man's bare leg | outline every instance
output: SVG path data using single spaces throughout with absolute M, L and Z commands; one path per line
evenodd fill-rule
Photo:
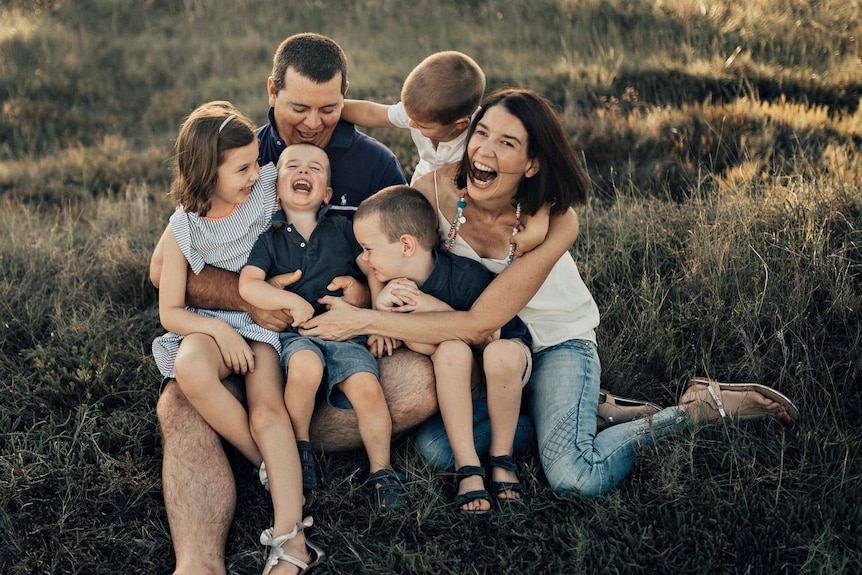
M 219 437 L 206 423 L 184 397 L 175 381 L 171 380 L 166 386 L 157 402 L 157 412 L 163 439 L 163 468 L 162 473 L 163 493 L 176 559 L 175 573 L 186 575 L 194 573 L 225 574 L 225 545 L 236 502 L 236 494 L 233 474 Z
M 392 434 L 393 438 L 411 429 L 435 414 L 438 411 L 432 363 L 428 357 L 411 351 L 403 347 L 396 350 L 392 356 L 385 356 L 379 360 L 381 375 L 380 380 L 392 420 Z M 311 427 L 311 437 L 316 450 L 331 452 L 345 451 L 363 447 L 354 410 L 344 410 L 322 405 L 315 409 Z

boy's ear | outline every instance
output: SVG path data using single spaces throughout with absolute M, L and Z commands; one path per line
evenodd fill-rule
M 403 257 L 411 257 L 415 253 L 417 245 L 416 240 L 412 235 L 408 234 L 403 234 L 399 237 L 399 241 L 401 245 L 402 253 Z
M 532 177 L 539 172 L 540 166 L 539 160 L 536 158 L 530 159 L 530 164 L 525 172 L 525 177 L 529 178 Z
M 457 130 L 462 131 L 468 128 L 470 123 L 470 117 L 464 117 L 457 120 L 456 119 L 455 126 Z
M 331 187 L 327 187 L 323 197 L 323 203 L 327 205 L 330 201 L 333 194 L 333 191 Z

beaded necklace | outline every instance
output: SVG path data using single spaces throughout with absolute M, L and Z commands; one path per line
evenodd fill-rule
M 463 215 L 463 211 L 467 204 L 466 199 L 466 192 L 462 192 L 457 203 L 457 209 L 445 241 L 445 247 L 446 251 L 450 251 L 460 230 L 461 225 L 467 221 Z M 519 201 L 516 205 L 515 223 L 512 229 L 511 237 L 514 237 L 520 231 L 521 221 L 521 206 Z M 515 243 L 510 242 L 509 250 L 509 254 L 507 258 L 507 265 L 511 264 L 515 257 L 515 251 L 516 247 Z

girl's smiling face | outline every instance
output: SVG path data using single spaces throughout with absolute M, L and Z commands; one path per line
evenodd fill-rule
M 228 150 L 223 154 L 223 160 L 217 170 L 215 190 L 211 199 L 211 207 L 206 216 L 213 218 L 223 217 L 231 213 L 235 206 L 247 202 L 250 196 L 252 187 L 259 177 L 259 167 L 257 163 L 258 151 L 258 142 L 256 137 L 251 143 L 245 146 Z

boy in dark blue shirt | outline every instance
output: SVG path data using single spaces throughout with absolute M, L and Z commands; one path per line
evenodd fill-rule
M 452 254 L 439 248 L 436 211 L 423 195 L 411 187 L 399 185 L 388 187 L 362 202 L 354 217 L 354 233 L 363 250 L 360 260 L 370 269 L 369 279 L 376 308 L 383 309 L 405 306 L 422 311 L 468 310 L 494 277 L 480 262 Z M 454 502 L 463 512 L 474 514 L 489 513 L 492 499 L 484 485 L 484 472 L 474 445 L 472 419 L 472 392 L 473 350 L 464 341 L 452 340 L 438 345 L 404 342 L 410 349 L 430 356 L 434 367 L 438 402 L 455 459 L 457 492 Z M 519 499 L 523 490 L 511 455 L 520 406 L 522 388 L 529 379 L 532 365 L 529 330 L 517 315 L 474 351 L 480 354 L 491 418 L 492 452 L 506 454 L 491 458 L 491 465 L 510 472 L 512 481 L 491 481 L 491 490 L 501 499 Z M 406 288 L 416 294 L 414 301 L 422 300 L 421 309 L 393 292 Z
M 372 489 L 378 508 L 387 512 L 404 506 L 403 488 L 390 465 L 391 417 L 380 385 L 377 362 L 366 346 L 366 337 L 360 337 L 345 341 L 328 341 L 298 334 L 298 327 L 317 313 L 324 311 L 316 300 L 325 295 L 334 295 L 326 288 L 336 276 L 363 276 L 356 259 L 361 253 L 349 221 L 341 216 L 322 217 L 332 195 L 328 157 L 322 149 L 312 144 L 294 144 L 287 147 L 279 158 L 277 188 L 281 210 L 274 215 L 271 227 L 259 236 L 240 275 L 239 292 L 246 301 L 262 309 L 289 309 L 295 323 L 279 335 L 282 345 L 281 363 L 287 374 L 284 399 L 296 439 L 302 468 L 303 487 L 307 500 L 316 485 L 317 473 L 310 436 L 310 425 L 316 398 L 324 375 L 326 384 L 323 389 L 327 403 L 334 407 L 355 410 L 370 466 Z M 267 283 L 266 278 L 301 270 L 300 279 L 283 289 Z M 254 409 L 250 402 L 250 417 L 254 421 Z

